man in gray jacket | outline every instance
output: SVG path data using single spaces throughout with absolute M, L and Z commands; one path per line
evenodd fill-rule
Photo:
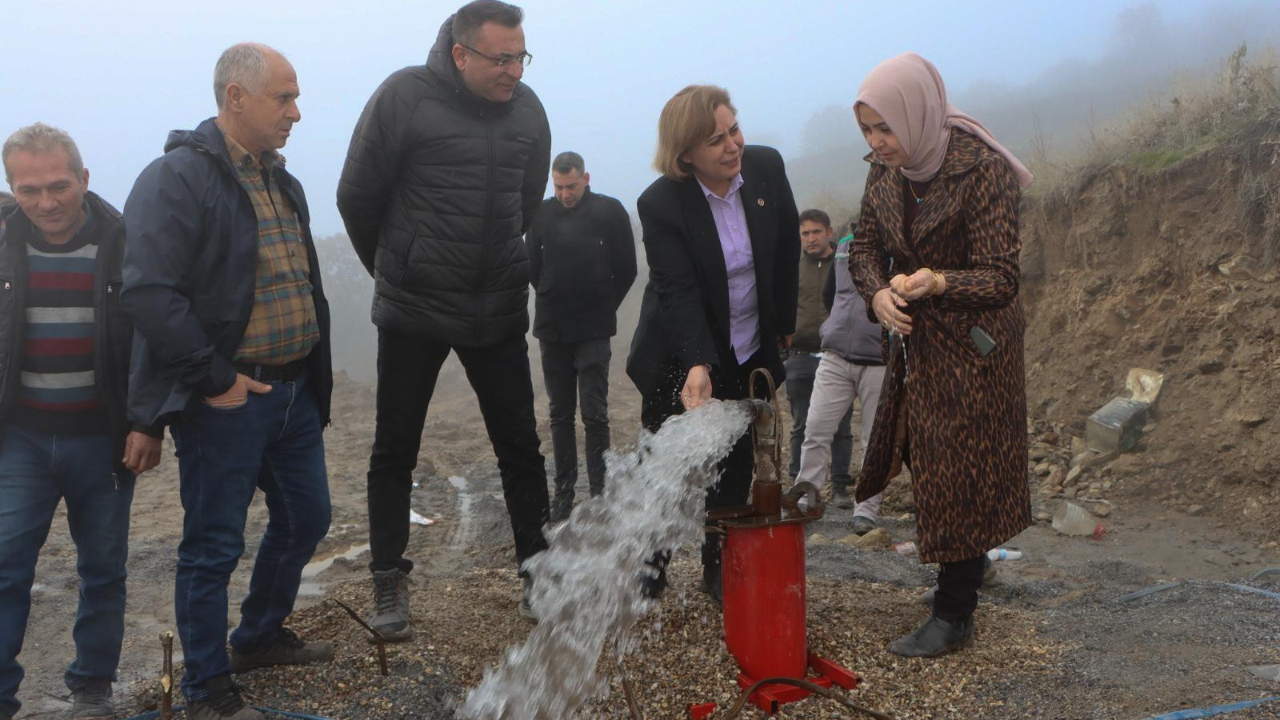
M 527 342 L 529 266 L 523 239 L 544 196 L 550 163 L 550 129 L 538 96 L 520 80 L 532 56 L 526 50 L 521 8 L 496 0 L 474 0 L 444 22 L 426 63 L 396 71 L 374 92 L 355 128 L 336 198 L 354 249 L 375 280 L 372 318 L 379 331 L 376 429 L 368 477 L 368 501 L 374 594 L 373 627 L 390 640 L 411 636 L 407 576 L 414 564 L 406 556 L 412 483 L 428 408 L 441 366 L 451 352 L 456 353 L 474 390 L 497 460 L 519 563 L 547 547 L 540 528 L 548 521 L 547 479 L 537 431 Z M 526 576 L 521 615 L 533 619 L 527 600 L 531 581 Z
M 807 481 L 821 489 L 826 475 L 833 437 L 842 417 L 852 409 L 855 399 L 861 402 L 861 420 L 859 437 L 864 455 L 870 437 L 885 371 L 880 328 L 869 321 L 864 302 L 854 286 L 849 271 L 849 244 L 853 238 L 852 233 L 840 239 L 836 252 L 836 266 L 828 294 L 832 302 L 830 315 L 821 328 L 822 356 L 817 368 L 801 453 L 800 469 L 796 482 Z M 856 505 L 853 527 L 855 534 L 863 535 L 876 527 L 883 493 Z M 833 485 L 849 475 L 833 472 Z M 849 493 L 847 488 L 833 488 L 833 496 Z

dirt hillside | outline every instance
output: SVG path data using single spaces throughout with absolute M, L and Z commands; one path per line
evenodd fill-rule
M 1280 111 L 1273 67 L 1243 66 L 1243 51 L 1233 58 L 1221 86 L 1193 104 L 1175 99 L 1166 111 L 1134 124 L 1124 154 L 1085 166 L 1024 203 L 1024 299 L 1028 307 L 1027 365 L 1030 412 L 1039 430 L 1059 432 L 1062 448 L 1084 433 L 1086 418 L 1115 396 L 1128 396 L 1124 380 L 1131 367 L 1163 372 L 1165 387 L 1138 449 L 1077 481 L 1081 488 L 1103 481 L 1116 498 L 1155 499 L 1176 510 L 1215 517 L 1255 534 L 1262 545 L 1273 549 L 1280 538 L 1280 418 L 1280 336 Z

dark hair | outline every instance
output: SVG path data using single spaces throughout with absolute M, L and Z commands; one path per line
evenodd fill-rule
M 465 45 L 474 45 L 479 32 L 486 22 L 494 22 L 508 28 L 518 27 L 523 21 L 523 12 L 520 7 L 498 0 L 475 0 L 463 6 L 455 13 L 451 32 L 454 42 Z
M 552 162 L 552 170 L 557 173 L 566 174 L 576 169 L 580 173 L 585 173 L 585 165 L 584 160 L 580 154 L 570 151 L 559 153 Z
M 825 212 L 819 209 L 808 209 L 800 214 L 799 219 L 801 223 L 808 221 L 818 223 L 827 228 L 832 228 L 829 215 Z

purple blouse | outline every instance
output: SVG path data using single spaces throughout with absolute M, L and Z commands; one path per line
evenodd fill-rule
M 699 180 L 699 184 L 707 199 L 715 222 L 725 261 L 728 284 L 731 344 L 738 362 L 743 365 L 760 347 L 758 307 L 753 253 L 740 191 L 743 182 L 740 174 L 735 176 L 725 197 L 718 197 Z

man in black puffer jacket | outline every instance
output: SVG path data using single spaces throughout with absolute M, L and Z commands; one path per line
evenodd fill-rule
M 547 546 L 540 529 L 549 517 L 546 474 L 536 429 L 527 342 L 529 270 L 522 238 L 542 200 L 550 163 L 550 133 L 545 112 L 534 92 L 519 81 L 531 56 L 526 52 L 520 8 L 496 0 L 474 0 L 444 22 L 425 66 L 412 66 L 392 74 L 372 95 L 355 129 L 338 189 L 338 205 L 354 248 L 375 281 L 372 319 L 379 330 L 377 428 L 367 481 L 375 599 L 371 624 L 388 639 L 410 637 L 407 576 L 414 564 L 404 556 L 409 536 L 410 495 L 425 417 L 441 366 L 451 350 L 456 352 L 475 391 L 496 454 L 520 563 Z M 521 615 L 533 618 L 527 602 L 531 580 L 526 576 Z

